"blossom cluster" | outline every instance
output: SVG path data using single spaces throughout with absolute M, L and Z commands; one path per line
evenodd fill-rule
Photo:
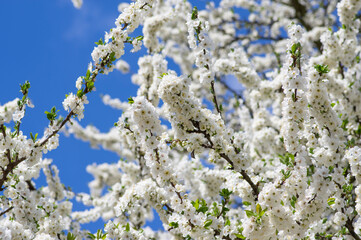
M 22 96 L 0 106 L 0 239 L 251 239 L 361 239 L 361 107 L 360 18 L 361 2 L 356 0 L 304 1 L 265 1 L 221 0 L 219 6 L 211 1 L 203 11 L 194 6 L 195 1 L 173 0 L 137 0 L 130 3 L 121 3 L 118 8 L 120 14 L 113 27 L 96 44 L 86 73 L 75 81 L 76 90 L 66 95 L 62 105 L 67 115 L 62 119 L 55 107 L 45 112 L 49 123 L 42 136 L 24 133 L 20 128 L 28 107 L 33 107 L 29 98 L 30 83 L 21 84 Z M 116 153 L 120 161 L 110 163 L 102 162 L 89 165 L 86 169 L 94 178 L 89 184 L 89 192 L 76 193 L 63 186 L 60 177 L 56 162 L 43 156 L 58 147 L 60 130 L 88 143 L 94 148 L 101 148 Z M 126 74 L 134 67 L 125 62 L 126 44 L 132 45 L 129 54 L 143 49 L 147 52 L 138 59 L 138 69 L 132 73 L 131 81 L 139 87 L 136 95 L 126 100 L 108 95 L 101 96 L 104 104 L 122 111 L 117 122 L 106 133 L 93 126 L 83 126 L 78 122 L 86 117 L 85 106 L 89 103 L 88 96 L 96 89 L 98 74 L 109 74 L 114 68 Z M 84 224 L 103 219 L 105 224 L 96 232 L 85 229 Z M 146 223 L 154 219 L 155 212 L 163 225 L 163 230 L 152 230 Z M 40 171 L 44 172 L 48 184 L 44 187 L 37 187 L 34 180 L 39 177 Z M 85 210 L 73 210 L 74 200 L 86 206 Z M 83 1 L 73 1 L 75 7 L 80 7 Z M 143 35 L 135 36 L 136 29 L 141 29 Z

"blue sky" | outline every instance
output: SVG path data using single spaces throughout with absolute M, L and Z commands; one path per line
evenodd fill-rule
M 37 133 L 41 136 L 48 123 L 44 111 L 49 111 L 54 105 L 60 112 L 65 117 L 66 113 L 62 107 L 62 101 L 67 93 L 76 91 L 75 82 L 78 76 L 85 74 L 87 65 L 91 60 L 90 55 L 94 47 L 94 42 L 104 36 L 104 32 L 114 27 L 114 21 L 118 15 L 117 6 L 122 1 L 107 0 L 103 1 L 95 0 L 85 0 L 82 8 L 78 10 L 72 6 L 71 0 L 37 0 L 33 1 L 26 0 L 0 1 L 0 23 L 2 34 L 0 41 L 1 48 L 0 67 L 0 105 L 20 96 L 19 85 L 27 80 L 31 83 L 29 96 L 36 108 L 27 108 L 26 116 L 22 121 L 21 129 L 28 137 L 30 132 Z M 94 162 L 117 162 L 119 158 L 116 154 L 101 150 L 91 149 L 88 143 L 61 135 L 59 148 L 45 155 L 46 158 L 52 158 L 60 170 L 60 176 L 64 184 L 71 187 L 76 192 L 89 192 L 87 184 L 92 180 L 92 176 L 86 172 L 85 167 Z M 81 121 L 81 125 L 92 124 L 102 131 L 107 131 L 117 120 L 121 113 L 102 104 L 100 95 L 108 93 L 112 96 L 125 100 L 130 96 L 135 96 L 137 88 L 130 81 L 131 74 L 124 75 L 116 71 L 107 76 L 99 76 L 96 85 L 97 90 L 87 96 L 90 102 L 85 109 L 85 118 Z M 137 58 L 145 53 L 144 51 L 134 54 L 129 53 L 129 48 L 125 58 L 131 66 L 131 73 L 137 71 Z M 92 230 L 103 227 L 103 223 L 99 222 L 88 226 Z M 204 6 L 206 0 L 192 0 L 199 7 Z M 44 184 L 44 180 L 40 178 L 37 182 L 38 187 Z M 160 224 L 156 221 L 151 227 L 159 228 Z M 75 205 L 75 209 L 81 209 L 81 205 Z

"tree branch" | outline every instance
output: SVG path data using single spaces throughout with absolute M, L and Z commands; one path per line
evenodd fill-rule
M 2 216 L 13 209 L 15 207 L 12 206 L 10 207 L 6 210 L 0 213 L 0 218 Z
M 188 133 L 198 133 L 203 134 L 208 141 L 209 143 L 209 145 L 203 145 L 203 147 L 214 149 L 214 144 L 211 139 L 210 135 L 204 130 L 205 131 L 200 130 L 199 123 L 198 121 L 192 120 L 191 121 L 196 129 L 194 130 L 187 130 Z M 256 184 L 254 184 L 252 180 L 249 176 L 246 171 L 242 169 L 239 173 L 241 174 L 243 178 L 251 187 L 253 191 L 254 196 L 256 201 L 258 200 L 259 190 Z M 219 153 L 220 156 L 224 159 L 231 165 L 231 169 L 233 170 L 234 168 L 234 164 L 232 160 L 224 153 Z
M 361 239 L 356 233 L 354 230 L 354 228 L 352 224 L 352 220 L 351 220 L 348 218 L 346 222 L 345 227 L 347 228 L 351 235 L 353 237 L 357 240 L 361 240 Z

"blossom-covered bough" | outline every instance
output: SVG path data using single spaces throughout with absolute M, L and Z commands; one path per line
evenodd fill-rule
M 119 4 L 121 13 L 112 29 L 100 40 L 92 53 L 93 62 L 89 64 L 86 74 L 76 80 L 76 92 L 68 94 L 63 102 L 64 109 L 68 112 L 65 118 L 59 117 L 55 107 L 46 113 L 49 125 L 40 139 L 37 134 L 28 136 L 19 129 L 27 106 L 32 107 L 28 97 L 30 83 L 21 84 L 22 98 L 0 105 L 0 239 L 298 239 L 361 239 L 361 90 L 360 35 L 361 0 L 304 1 L 300 0 L 264 1 L 222 0 L 216 4 L 210 2 L 205 10 L 199 10 L 190 2 L 182 0 L 138 0 L 128 4 Z M 108 133 L 102 133 L 92 126 L 82 127 L 77 121 L 82 119 L 88 94 L 95 90 L 97 75 L 110 73 L 115 68 L 126 73 L 130 66 L 122 59 L 125 44 L 132 44 L 134 53 L 144 46 L 148 52 L 138 60 L 139 70 L 132 77 L 132 81 L 139 86 L 138 94 L 125 102 L 106 94 L 102 102 L 124 112 Z M 63 186 L 58 176 L 59 170 L 52 161 L 43 157 L 46 152 L 57 148 L 60 129 L 92 144 L 117 153 L 122 160 L 114 164 L 101 163 L 88 166 L 87 170 L 95 177 L 89 184 L 90 193 L 75 193 Z M 107 224 L 95 234 L 83 229 L 82 224 L 101 219 Z M 165 227 L 163 231 L 155 231 L 144 224 L 153 218 L 154 209 Z M 46 174 L 47 187 L 36 188 L 34 182 L 41 170 Z M 84 211 L 73 211 L 70 199 L 75 199 L 90 207 Z M 170 58 L 181 70 L 176 72 L 168 64 Z M 142 25 L 143 36 L 134 36 L 134 31 Z M 83 1 L 72 1 L 79 8 Z

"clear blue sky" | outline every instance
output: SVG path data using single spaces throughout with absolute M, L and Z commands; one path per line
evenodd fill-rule
M 48 123 L 44 111 L 48 111 L 55 105 L 63 116 L 67 114 L 62 107 L 62 101 L 67 93 L 76 91 L 75 82 L 78 76 L 85 74 L 87 65 L 91 60 L 90 55 L 94 47 L 94 43 L 107 31 L 114 26 L 114 21 L 118 15 L 117 6 L 122 1 L 106 0 L 84 0 L 83 7 L 79 10 L 75 9 L 70 0 L 18 0 L 14 1 L 0 1 L 0 24 L 2 33 L 0 40 L 1 51 L 0 64 L 0 105 L 17 97 L 21 97 L 19 90 L 19 84 L 28 80 L 31 84 L 29 96 L 33 101 L 35 108 L 27 108 L 26 115 L 22 122 L 22 130 L 28 137 L 30 132 L 42 134 Z M 64 184 L 71 187 L 76 192 L 89 192 L 87 184 L 92 180 L 92 176 L 86 172 L 85 167 L 94 162 L 117 162 L 119 157 L 115 154 L 101 150 L 91 149 L 88 143 L 61 135 L 59 148 L 45 155 L 46 158 L 52 158 L 60 170 L 60 176 Z M 81 125 L 92 124 L 102 131 L 107 131 L 117 120 L 121 113 L 102 104 L 100 95 L 108 93 L 112 96 L 125 100 L 130 96 L 135 96 L 137 87 L 130 82 L 130 74 L 124 75 L 116 70 L 108 76 L 99 76 L 96 86 L 97 90 L 87 96 L 90 102 L 85 108 L 85 118 L 81 121 Z M 131 66 L 131 72 L 137 72 L 137 58 L 146 53 L 142 51 L 135 54 L 129 53 L 129 48 L 125 58 Z M 205 0 L 194 0 L 190 1 L 201 8 L 206 2 Z M 102 222 L 88 226 L 93 230 L 103 227 Z M 37 183 L 38 187 L 45 183 L 41 178 Z M 159 221 L 152 226 L 159 227 Z M 75 205 L 75 209 L 81 209 L 79 205 Z

